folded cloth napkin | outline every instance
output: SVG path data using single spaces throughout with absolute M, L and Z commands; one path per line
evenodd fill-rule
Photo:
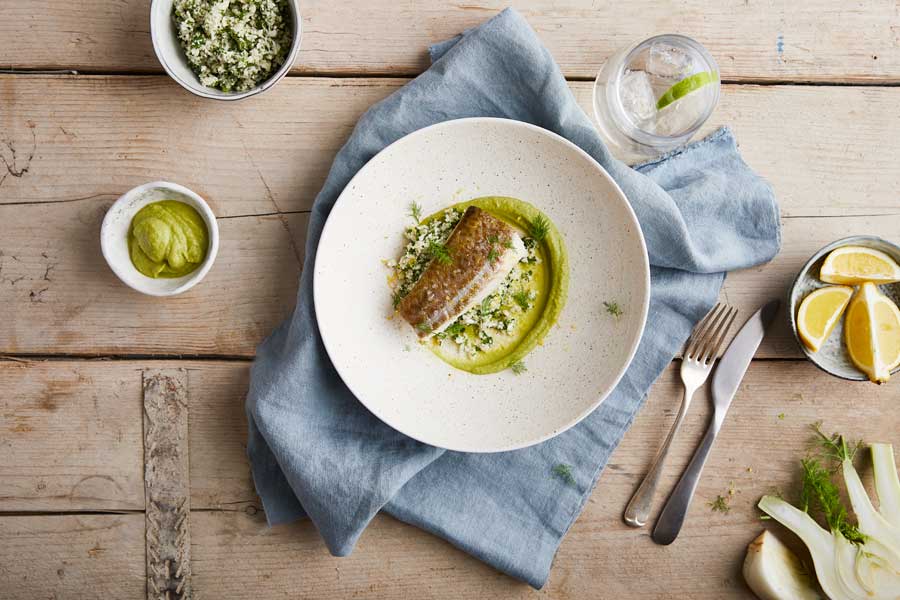
M 753 266 L 772 259 L 780 245 L 778 209 L 770 187 L 744 164 L 728 129 L 659 159 L 632 169 L 612 157 L 573 95 L 554 61 L 519 13 L 508 9 L 482 25 L 431 49 L 432 68 L 368 110 L 336 157 L 328 177 L 312 208 L 305 261 L 294 315 L 260 345 L 252 371 L 247 407 L 249 419 L 248 449 L 255 483 L 271 525 L 309 516 L 334 555 L 348 555 L 371 518 L 380 510 L 442 537 L 498 569 L 539 588 L 544 584 L 560 540 L 582 509 L 608 459 L 640 407 L 652 383 L 668 365 L 694 325 L 716 299 L 726 271 Z M 492 454 L 456 453 L 425 445 L 396 432 L 367 411 L 344 385 L 329 360 L 317 328 L 312 299 L 313 266 L 321 231 L 332 206 L 351 177 L 380 150 L 400 137 L 439 121 L 474 116 L 505 117 L 537 124 L 575 142 L 601 164 L 619 184 L 635 210 L 645 235 L 652 267 L 651 302 L 646 330 L 633 362 L 618 386 L 600 407 L 578 425 L 550 440 L 522 450 Z M 553 467 L 562 464 L 570 466 L 562 475 Z

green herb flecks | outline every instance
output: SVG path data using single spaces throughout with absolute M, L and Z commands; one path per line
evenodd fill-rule
M 528 370 L 524 362 L 520 360 L 510 364 L 510 368 L 515 375 L 519 375 L 526 372 Z
M 607 313 L 617 318 L 623 315 L 624 312 L 619 305 L 615 302 L 610 302 L 604 301 L 603 304 Z
M 836 433 L 829 436 L 822 431 L 822 422 L 818 421 L 810 426 L 813 431 L 813 435 L 811 439 L 811 444 L 813 448 L 818 448 L 826 459 L 833 464 L 835 470 L 843 460 L 853 460 L 857 451 L 864 445 L 861 440 L 848 444 L 844 437 Z
M 550 229 L 550 223 L 548 219 L 542 215 L 538 215 L 530 224 L 529 233 L 537 241 L 543 241 Z
M 417 223 L 421 222 L 422 210 L 422 206 L 415 202 L 412 202 L 409 207 L 408 215 L 414 219 Z
M 559 463 L 552 468 L 552 473 L 557 477 L 567 484 L 573 486 L 577 483 L 572 473 L 572 468 L 570 465 Z
M 466 325 L 458 321 L 456 321 L 445 329 L 440 335 L 443 337 L 447 337 L 451 339 L 455 338 L 455 337 L 464 333 L 466 329 Z
M 392 292 L 392 299 L 393 309 L 397 309 L 399 305 L 402 300 L 403 296 L 399 289 Z
M 711 508 L 712 511 L 717 512 L 728 513 L 730 510 L 729 502 L 729 498 L 718 494 L 713 501 L 708 502 L 708 504 Z
M 416 327 L 418 330 L 424 333 L 429 333 L 432 331 L 432 327 L 425 322 L 420 322 Z
M 491 305 L 493 296 L 489 295 L 483 299 L 480 305 L 479 310 L 480 315 L 485 316 L 491 313 L 492 311 Z
M 429 243 L 427 250 L 429 256 L 433 259 L 443 264 L 451 264 L 453 261 L 450 249 L 445 245 L 433 241 Z
M 493 264 L 497 261 L 499 257 L 499 253 L 496 249 L 492 247 L 489 252 L 487 257 L 489 262 Z
M 524 289 L 520 289 L 512 294 L 512 298 L 520 308 L 524 311 L 528 310 L 531 300 L 529 292 Z
M 503 241 L 502 246 L 507 249 L 511 249 L 513 248 L 513 244 L 512 240 L 507 238 Z
M 496 244 L 499 243 L 499 237 L 493 234 L 488 237 L 488 242 L 492 244 Z
M 820 511 L 831 530 L 839 532 L 849 541 L 856 544 L 863 544 L 866 538 L 849 520 L 846 508 L 843 504 L 838 486 L 833 482 L 831 471 L 824 467 L 817 458 L 806 458 L 801 461 L 803 479 L 800 497 L 801 508 L 808 513 L 812 509 Z
M 779 420 L 784 420 L 786 416 L 784 412 L 782 412 L 778 414 L 777 417 Z

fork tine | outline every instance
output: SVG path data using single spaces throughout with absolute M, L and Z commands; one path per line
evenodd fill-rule
M 712 323 L 721 311 L 723 307 L 721 303 L 717 303 L 703 318 L 694 328 L 686 344 L 684 352 L 684 357 L 689 357 L 693 356 L 704 339 Z
M 715 333 L 711 336 L 703 350 L 703 358 L 701 359 L 704 363 L 714 359 L 717 355 L 737 314 L 737 309 L 733 307 L 729 307 L 726 317 L 719 326 Z
M 697 360 L 702 356 L 702 352 L 710 337 L 716 329 L 725 313 L 727 312 L 728 306 L 720 303 L 716 311 L 706 323 L 701 331 L 698 331 L 694 344 L 688 357 Z

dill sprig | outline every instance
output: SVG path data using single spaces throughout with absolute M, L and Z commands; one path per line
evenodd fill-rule
M 536 241 L 543 241 L 550 229 L 550 222 L 544 215 L 539 215 L 530 223 L 529 233 Z
M 856 544 L 863 544 L 866 538 L 849 520 L 848 513 L 841 499 L 839 489 L 832 479 L 832 472 L 825 468 L 817 458 L 812 457 L 801 460 L 803 478 L 800 499 L 802 509 L 807 512 L 812 508 L 821 512 L 825 519 L 831 531 L 838 532 L 849 541 Z
M 818 421 L 810 426 L 813 432 L 811 444 L 814 448 L 818 448 L 824 457 L 834 464 L 834 469 L 845 460 L 853 460 L 856 453 L 863 445 L 863 441 L 858 441 L 848 444 L 842 435 L 835 433 L 830 436 L 826 435 L 822 430 L 822 422 Z
M 530 304 L 530 296 L 528 292 L 524 289 L 520 289 L 512 294 L 513 300 L 518 304 L 520 308 L 524 311 L 528 309 Z
M 445 245 L 434 241 L 430 241 L 426 251 L 430 257 L 443 264 L 451 264 L 453 260 L 450 249 Z
M 566 483 L 573 486 L 577 483 L 572 473 L 572 468 L 570 465 L 559 463 L 552 468 L 552 473 Z
M 415 202 L 412 202 L 409 206 L 409 210 L 408 215 L 414 219 L 417 223 L 421 222 L 422 210 L 422 206 Z
M 603 304 L 607 313 L 617 318 L 623 315 L 624 311 L 620 307 L 617 302 L 612 302 L 604 301 Z
M 520 360 L 510 364 L 510 368 L 515 375 L 520 375 L 528 370 L 524 362 Z
M 730 507 L 728 503 L 728 498 L 721 495 L 717 495 L 713 501 L 708 502 L 708 504 L 711 508 L 712 511 L 717 512 L 727 513 L 730 511 Z

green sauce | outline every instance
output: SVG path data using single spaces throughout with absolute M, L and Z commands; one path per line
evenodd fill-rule
M 567 252 L 560 233 L 543 213 L 530 204 L 514 198 L 504 197 L 483 197 L 453 205 L 452 208 L 463 210 L 473 204 L 527 233 L 532 225 L 540 216 L 547 220 L 548 226 L 547 233 L 535 249 L 540 262 L 532 266 L 535 273 L 527 289 L 538 291 L 535 303 L 522 318 L 514 333 L 501 339 L 495 337 L 495 343 L 489 350 L 470 357 L 457 351 L 454 344 L 447 344 L 443 346 L 433 339 L 426 343 L 432 352 L 450 365 L 474 374 L 489 374 L 507 369 L 530 353 L 543 339 L 557 320 L 567 298 L 569 275 Z M 435 215 L 428 216 L 427 220 L 443 214 L 443 210 Z
M 128 232 L 128 244 L 131 261 L 138 271 L 151 278 L 174 278 L 186 275 L 197 269 L 206 258 L 209 244 L 209 238 L 206 223 L 197 210 L 185 203 L 173 200 L 164 200 L 149 204 L 137 212 L 133 218 Z

